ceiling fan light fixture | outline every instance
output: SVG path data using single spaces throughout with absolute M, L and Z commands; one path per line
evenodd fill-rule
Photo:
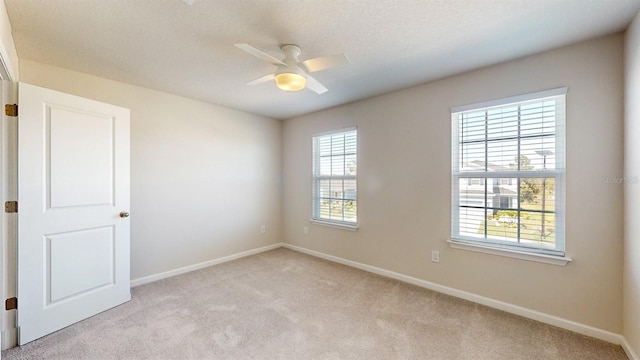
M 295 73 L 284 72 L 276 75 L 275 80 L 277 87 L 283 90 L 288 91 L 298 91 L 304 89 L 306 84 L 306 79 L 303 75 Z
M 277 67 L 275 73 L 266 75 L 251 81 L 246 84 L 251 86 L 274 80 L 278 88 L 284 91 L 298 91 L 306 88 L 318 94 L 326 93 L 328 89 L 315 79 L 310 73 L 348 64 L 349 60 L 345 54 L 325 56 L 302 61 L 298 60 L 301 54 L 301 50 L 299 46 L 291 44 L 282 45 L 281 49 L 284 54 L 284 58 L 280 60 L 268 54 L 245 43 L 236 43 L 236 47 L 252 55 Z

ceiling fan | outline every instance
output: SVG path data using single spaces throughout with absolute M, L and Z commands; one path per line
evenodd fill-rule
M 280 60 L 262 51 L 244 43 L 237 43 L 235 46 L 259 58 L 276 66 L 277 68 L 273 74 L 269 74 L 249 82 L 246 84 L 251 86 L 263 83 L 274 79 L 279 89 L 290 91 L 296 91 L 301 90 L 305 87 L 319 94 L 324 93 L 329 90 L 309 74 L 315 72 L 348 64 L 350 62 L 345 54 L 333 55 L 300 61 L 301 48 L 297 45 L 289 44 L 283 45 L 281 48 L 284 54 L 284 58 Z

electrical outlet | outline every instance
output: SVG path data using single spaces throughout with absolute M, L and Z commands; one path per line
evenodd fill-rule
M 304 235 L 308 235 L 309 234 L 309 230 L 308 226 L 304 226 L 303 229 L 303 233 Z
M 432 251 L 432 262 L 438 263 L 440 262 L 440 258 L 439 251 Z
M 262 225 L 260 229 L 261 234 L 262 233 L 266 233 L 266 226 L 264 225 Z

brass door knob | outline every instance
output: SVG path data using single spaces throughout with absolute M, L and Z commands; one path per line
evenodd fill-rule
M 121 211 L 123 212 L 120 212 L 119 216 L 122 218 L 124 218 L 129 217 L 129 213 L 125 211 Z

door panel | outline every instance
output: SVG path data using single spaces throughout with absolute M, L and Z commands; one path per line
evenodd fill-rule
M 50 281 L 49 293 L 47 297 L 46 307 L 62 300 L 75 296 L 79 296 L 104 286 L 112 286 L 115 281 L 115 277 L 113 265 L 113 259 L 115 246 L 113 226 L 94 229 L 85 229 L 72 231 L 65 233 L 46 236 L 46 245 L 47 277 Z
M 47 104 L 45 108 L 46 125 L 45 136 L 50 142 L 45 148 L 50 166 L 48 174 L 48 194 L 49 208 L 106 204 L 113 205 L 114 170 L 114 118 L 53 107 Z M 82 177 L 85 181 L 79 182 L 74 180 L 78 177 Z
M 129 211 L 129 110 L 114 106 L 27 84 L 19 83 L 19 158 L 18 290 L 19 305 L 18 309 L 19 343 L 23 344 L 130 300 L 129 280 L 129 219 L 119 217 L 120 211 Z

